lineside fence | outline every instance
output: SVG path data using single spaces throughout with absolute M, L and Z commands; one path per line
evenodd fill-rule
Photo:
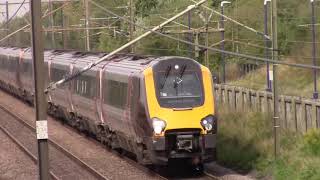
M 310 99 L 293 96 L 287 96 L 281 95 L 279 98 L 280 107 L 279 105 L 280 116 L 281 128 L 289 129 L 297 132 L 304 133 L 309 130 L 316 128 L 320 128 L 320 102 Z M 245 112 L 250 110 L 257 111 L 265 113 L 273 113 L 273 98 L 272 93 L 265 91 L 259 91 L 241 87 L 226 85 L 215 84 L 215 90 L 216 104 L 219 108 L 219 105 L 224 105 L 230 108 L 231 111 L 243 111 Z

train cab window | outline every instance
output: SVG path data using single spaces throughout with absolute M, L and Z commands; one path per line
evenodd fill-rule
M 171 74 L 165 75 L 165 73 L 157 73 L 158 78 L 157 79 L 157 95 L 159 103 L 162 107 L 173 108 L 181 108 L 196 107 L 202 105 L 204 100 L 203 92 L 202 87 L 203 87 L 199 77 L 197 73 L 193 72 L 186 72 L 181 76 L 178 74 Z
M 125 109 L 125 107 L 127 103 L 127 90 L 128 86 L 127 83 L 120 82 L 112 80 L 107 80 L 106 85 L 105 83 L 106 90 L 104 96 L 104 102 L 108 104 L 109 105 L 116 107 L 116 108 Z

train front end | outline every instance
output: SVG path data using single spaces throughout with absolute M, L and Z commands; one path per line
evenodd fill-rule
M 153 130 L 153 134 L 148 140 L 147 146 L 150 154 L 150 158 L 153 164 L 167 164 L 170 159 L 188 159 L 195 165 L 215 160 L 217 124 L 217 118 L 215 113 L 213 89 L 212 77 L 209 69 L 190 59 L 175 57 L 171 57 L 161 60 L 151 67 L 145 70 L 144 74 L 146 91 L 147 107 L 150 125 Z

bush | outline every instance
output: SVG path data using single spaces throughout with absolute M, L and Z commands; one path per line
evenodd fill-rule
M 303 139 L 303 149 L 307 154 L 315 156 L 319 156 L 320 154 L 320 131 L 318 130 L 312 130 L 305 135 Z
M 270 137 L 272 136 L 272 129 L 270 125 L 270 119 L 261 113 L 257 112 L 249 112 L 245 113 L 235 112 L 223 112 L 220 116 L 218 136 L 218 161 L 219 163 L 232 168 L 241 172 L 247 172 L 255 168 L 259 164 L 263 164 L 259 162 L 262 156 L 266 155 L 271 149 Z
M 320 179 L 320 130 L 311 130 L 304 135 L 294 132 L 289 132 L 282 129 L 280 142 L 281 146 L 280 155 L 277 160 L 274 159 L 273 150 L 273 129 L 271 125 L 272 121 L 272 118 L 266 114 L 258 112 L 230 112 L 227 108 L 223 108 L 218 111 L 220 112 L 218 138 L 218 163 L 242 173 L 247 173 L 252 171 L 256 172 L 256 178 L 260 178 L 271 177 L 277 180 L 285 180 L 289 179 L 298 180 L 316 180 Z

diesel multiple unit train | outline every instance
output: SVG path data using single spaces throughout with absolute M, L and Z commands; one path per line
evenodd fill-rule
M 192 59 L 180 57 L 164 57 L 142 56 L 130 54 L 119 54 L 95 67 L 55 90 L 47 94 L 48 108 L 48 113 L 58 118 L 81 131 L 92 135 L 102 143 L 112 148 L 118 148 L 135 154 L 137 161 L 143 164 L 166 165 L 170 159 L 183 158 L 188 159 L 195 164 L 201 164 L 215 160 L 216 144 L 217 120 L 215 112 L 212 76 L 208 69 Z M 30 48 L 0 47 L 0 86 L 4 89 L 28 102 L 33 103 L 34 88 L 33 83 L 33 67 Z M 47 50 L 44 52 L 46 85 L 57 81 L 106 55 L 105 53 L 81 52 L 69 50 Z

